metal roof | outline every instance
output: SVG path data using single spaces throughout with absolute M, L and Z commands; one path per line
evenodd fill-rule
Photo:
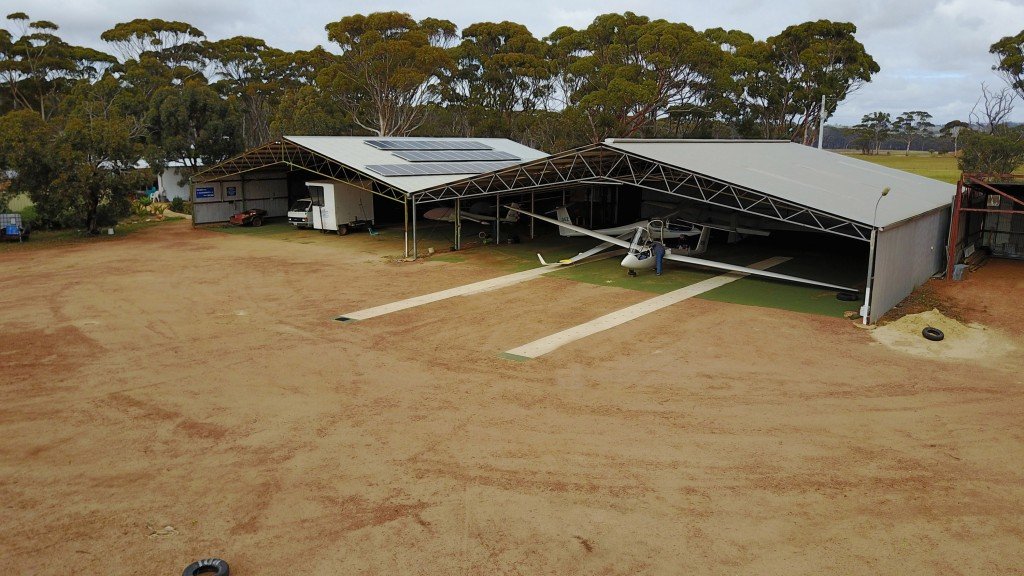
M 383 176 L 366 168 L 370 165 L 393 164 L 416 164 L 394 155 L 391 150 L 383 150 L 367 144 L 367 140 L 422 141 L 451 141 L 475 142 L 485 144 L 497 151 L 506 152 L 519 158 L 524 162 L 546 157 L 545 153 L 503 138 L 451 138 L 383 137 L 285 136 L 285 139 L 316 153 L 346 165 L 370 178 L 383 182 L 395 189 L 410 193 L 462 179 L 480 173 L 472 171 L 457 174 L 410 176 Z
M 609 147 L 722 180 L 815 209 L 875 227 L 885 227 L 950 204 L 955 190 L 954 185 L 839 154 L 785 141 L 703 140 L 662 140 L 608 139 L 603 143 Z M 878 204 L 877 220 L 874 215 L 875 204 L 885 187 L 891 190 Z

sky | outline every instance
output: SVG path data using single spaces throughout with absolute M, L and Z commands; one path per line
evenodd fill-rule
M 376 2 L 301 0 L 296 2 L 259 0 L 152 0 L 144 2 L 125 0 L 33 0 L 29 2 L 2 0 L 3 14 L 26 11 L 32 20 L 49 20 L 60 26 L 59 35 L 67 42 L 113 52 L 113 48 L 99 40 L 100 33 L 117 23 L 139 18 L 157 18 L 189 22 L 214 40 L 240 35 L 259 37 L 275 47 L 291 51 L 322 45 L 331 48 L 323 26 L 351 14 L 390 10 L 405 11 L 417 19 L 432 17 L 448 19 L 461 28 L 477 22 L 510 20 L 525 25 L 540 39 L 562 25 L 583 29 L 599 14 L 630 11 L 651 17 L 686 23 L 699 30 L 717 27 L 746 31 L 759 40 L 777 34 L 790 25 L 818 19 L 853 22 L 858 28 L 856 36 L 882 69 L 871 82 L 845 99 L 829 122 L 841 125 L 856 124 L 864 114 L 882 110 L 895 116 L 905 111 L 923 110 L 932 114 L 937 125 L 956 118 L 966 120 L 981 94 L 981 83 L 1000 90 L 1006 84 L 992 69 L 996 58 L 987 51 L 993 42 L 1024 30 L 1024 0 L 795 0 L 776 2 L 761 0 L 677 0 L 673 2 L 644 0 L 519 0 L 498 2 L 491 0 L 434 0 L 430 3 L 399 0 Z M 1010 120 L 1024 121 L 1024 103 L 1019 102 Z

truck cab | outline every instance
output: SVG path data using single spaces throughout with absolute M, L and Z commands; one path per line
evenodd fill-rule
M 288 222 L 297 228 L 312 228 L 313 224 L 312 215 L 312 198 L 303 198 L 295 202 L 289 210 L 287 214 Z

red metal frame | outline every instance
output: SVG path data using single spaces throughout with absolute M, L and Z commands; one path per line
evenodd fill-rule
M 1011 182 L 1016 181 L 1024 182 L 1024 174 L 998 174 L 964 173 L 957 184 L 957 188 L 952 205 L 949 240 L 947 250 L 947 259 L 946 280 L 952 279 L 953 267 L 956 261 L 957 248 L 961 240 L 960 233 L 960 225 L 962 213 L 1020 214 L 1020 211 L 965 207 L 965 196 L 980 188 L 989 194 L 994 193 L 1008 199 L 1013 203 L 1024 206 L 1024 201 L 1014 197 L 990 185 L 989 181 Z

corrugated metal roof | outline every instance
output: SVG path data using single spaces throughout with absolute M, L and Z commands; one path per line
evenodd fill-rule
M 835 153 L 785 141 L 701 140 L 652 140 L 608 139 L 605 145 L 659 162 L 675 166 L 865 224 L 884 227 L 950 204 L 955 190 L 954 185 Z M 883 189 L 888 187 L 890 191 L 878 204 L 877 220 L 873 219 L 875 205 Z
M 507 139 L 499 138 L 449 138 L 383 137 L 360 136 L 352 137 L 318 136 L 284 136 L 285 139 L 321 155 L 332 159 L 394 188 L 407 192 L 413 192 L 459 180 L 479 173 L 471 172 L 459 174 L 423 176 L 383 176 L 366 168 L 369 165 L 392 164 L 416 164 L 393 155 L 391 151 L 378 149 L 365 143 L 366 140 L 430 140 L 471 141 L 483 143 L 496 150 L 510 153 L 520 158 L 525 162 L 545 157 L 547 154 Z

